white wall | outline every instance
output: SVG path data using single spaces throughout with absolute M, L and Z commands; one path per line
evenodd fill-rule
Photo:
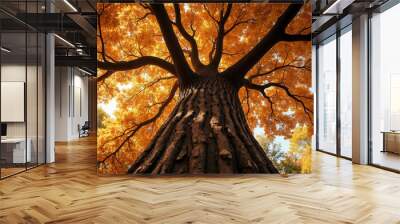
M 69 68 L 65 67 L 56 67 L 55 70 L 55 141 L 67 141 L 68 139 L 69 126 L 68 122 L 69 112 L 69 98 L 68 94 L 69 90 L 70 77 L 68 76 Z
M 56 76 L 55 107 L 55 129 L 56 127 L 55 138 L 56 141 L 67 141 L 79 138 L 78 125 L 83 125 L 88 119 L 88 78 L 82 75 L 85 75 L 75 68 L 69 67 L 56 67 Z

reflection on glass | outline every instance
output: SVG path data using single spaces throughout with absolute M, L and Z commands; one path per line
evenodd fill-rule
M 2 47 L 10 50 L 8 51 L 2 51 L 1 64 L 1 111 L 1 122 L 6 130 L 1 141 L 1 152 L 2 162 L 1 175 L 4 177 L 26 170 L 26 162 L 30 162 L 31 156 L 30 148 L 26 141 L 25 99 L 26 81 L 26 32 L 3 32 L 1 35 L 1 41 Z
M 352 157 L 352 33 L 350 28 L 350 30 L 342 34 L 340 38 L 340 70 L 341 68 L 340 77 L 340 110 L 341 132 L 341 145 L 340 149 L 341 151 L 341 155 L 350 158 Z
M 11 175 L 36 166 L 45 162 L 45 78 L 44 74 L 45 56 L 45 35 L 17 20 L 1 12 L 0 13 L 1 20 L 7 21 L 7 23 L 0 23 L 0 38 L 1 56 L 0 60 L 1 74 L 1 105 L 0 109 L 1 113 L 1 121 L 2 137 L 0 147 L 0 178 L 4 178 Z M 25 12 L 32 13 L 42 13 L 45 9 L 45 0 L 36 1 L 0 1 L 0 7 L 6 8 L 11 12 L 23 16 Z
M 336 153 L 336 42 L 335 37 L 331 37 L 327 42 L 320 45 L 318 49 L 318 58 L 319 56 L 318 65 L 319 66 L 318 73 L 318 89 L 319 87 L 318 96 L 318 146 L 320 150 L 326 151 L 332 153 Z
M 400 87 L 400 68 L 398 58 L 398 52 L 400 52 L 400 45 L 397 43 L 400 38 L 400 33 L 397 29 L 393 29 L 400 20 L 400 5 L 396 5 L 390 9 L 380 14 L 374 15 L 372 19 L 372 55 L 371 99 L 372 143 L 372 163 L 393 169 L 400 170 L 400 135 L 398 132 L 400 129 L 400 107 L 399 103 Z

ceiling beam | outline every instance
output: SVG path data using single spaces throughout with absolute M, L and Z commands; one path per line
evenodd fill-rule
M 55 65 L 58 66 L 68 66 L 85 67 L 89 68 L 92 70 L 96 70 L 97 66 L 97 61 L 95 58 L 88 56 L 55 56 Z

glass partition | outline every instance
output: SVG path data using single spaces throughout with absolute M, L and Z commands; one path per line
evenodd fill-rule
M 1 133 L 0 156 L 0 177 L 1 179 L 37 166 L 41 164 L 45 163 L 45 71 L 44 67 L 45 63 L 45 35 L 17 18 L 23 18 L 27 13 L 36 13 L 43 9 L 43 1 L 0 1 L 0 7 L 6 11 L 0 11 L 0 45 L 1 49 L 0 64 L 0 86 L 1 100 L 0 109 Z
M 30 143 L 27 144 L 26 106 L 27 74 L 28 69 L 27 65 L 27 36 L 25 31 L 15 32 L 2 32 L 1 37 L 1 45 L 2 49 L 1 54 L 1 105 L 0 107 L 1 113 L 2 137 L 1 142 L 1 155 L 2 161 L 1 172 L 2 178 L 26 170 L 27 163 L 31 163 L 31 156 Z

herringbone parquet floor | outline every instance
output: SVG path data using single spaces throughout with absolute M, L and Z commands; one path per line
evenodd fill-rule
M 310 175 L 296 175 L 286 178 L 275 175 L 256 175 L 193 177 L 129 177 L 125 176 L 113 177 L 97 177 L 95 166 L 95 142 L 92 137 L 81 141 L 57 145 L 57 163 L 40 167 L 22 174 L 0 181 L 0 223 L 153 223 L 308 223 L 366 223 L 377 224 L 400 223 L 400 175 L 381 170 L 373 167 L 353 165 L 348 161 L 320 153 L 314 154 L 314 173 Z

